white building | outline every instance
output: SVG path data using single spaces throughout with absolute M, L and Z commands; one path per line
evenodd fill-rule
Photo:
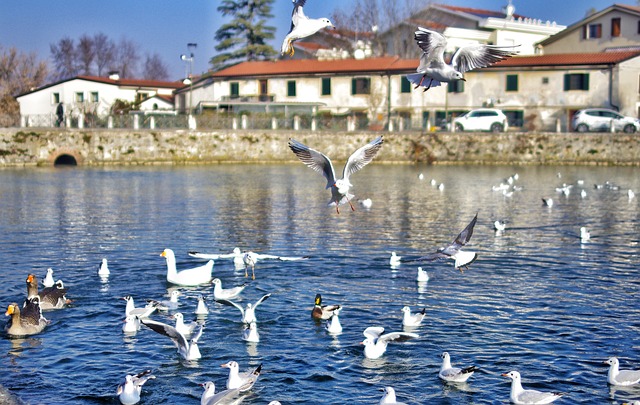
M 139 103 L 155 96 L 166 96 L 162 101 L 157 99 L 150 103 L 144 103 L 144 107 L 153 111 L 154 107 L 174 109 L 170 100 L 174 90 L 183 86 L 182 82 L 171 82 L 130 79 L 121 79 L 115 75 L 110 77 L 79 76 L 46 85 L 22 94 L 16 97 L 20 105 L 20 114 L 26 126 L 53 126 L 56 121 L 56 111 L 59 104 L 63 103 L 65 120 L 77 120 L 80 116 L 87 117 L 105 117 L 110 114 L 113 105 L 116 100 L 121 100 L 131 103 Z

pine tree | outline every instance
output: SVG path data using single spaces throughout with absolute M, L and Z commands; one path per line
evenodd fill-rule
M 214 47 L 218 51 L 226 51 L 213 57 L 210 62 L 214 71 L 225 67 L 244 60 L 248 61 L 266 59 L 277 55 L 277 51 L 265 42 L 274 38 L 275 28 L 265 25 L 267 18 L 272 18 L 271 7 L 274 0 L 223 0 L 221 4 L 217 9 L 224 16 L 233 16 L 231 21 L 223 25 L 216 31 L 215 38 L 219 43 Z

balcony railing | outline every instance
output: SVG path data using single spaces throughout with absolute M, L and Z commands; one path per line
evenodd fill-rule
M 270 94 L 261 94 L 259 95 L 236 95 L 222 96 L 221 99 L 222 102 L 273 102 L 276 95 Z

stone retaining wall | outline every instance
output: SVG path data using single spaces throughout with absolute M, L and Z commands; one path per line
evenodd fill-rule
M 502 134 L 482 133 L 346 132 L 342 133 L 328 132 L 244 130 L 207 131 L 173 130 L 158 131 L 142 130 L 29 130 L 8 128 L 0 130 L 0 166 L 50 166 L 63 155 L 72 156 L 79 165 L 93 166 L 106 165 L 188 164 L 290 162 L 297 161 L 287 146 L 287 140 L 292 137 L 326 154 L 335 161 L 343 161 L 356 149 L 379 135 L 385 135 L 385 143 L 375 162 L 398 163 L 423 162 L 433 164 L 454 164 L 469 163 L 492 164 L 573 164 L 640 165 L 640 135 L 617 133 L 506 133 Z

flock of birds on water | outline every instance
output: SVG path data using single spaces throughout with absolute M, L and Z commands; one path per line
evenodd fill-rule
M 176 286 L 201 286 L 212 285 L 215 302 L 237 308 L 244 326 L 242 340 L 251 343 L 260 342 L 256 312 L 258 307 L 272 295 L 267 293 L 255 302 L 244 305 L 235 302 L 248 284 L 223 288 L 221 279 L 211 277 L 215 260 L 232 259 L 237 268 L 243 268 L 247 279 L 251 267 L 251 278 L 255 279 L 256 262 L 263 260 L 295 261 L 308 259 L 308 256 L 289 257 L 255 253 L 235 248 L 231 253 L 213 254 L 191 251 L 188 256 L 207 261 L 204 265 L 177 271 L 175 253 L 169 248 L 160 253 L 167 263 L 166 281 Z M 143 326 L 172 340 L 178 354 L 186 362 L 196 362 L 202 357 L 198 345 L 206 326 L 201 316 L 209 314 L 206 300 L 200 296 L 194 313 L 198 319 L 187 324 L 179 308 L 179 290 L 173 290 L 165 301 L 148 300 L 144 307 L 136 307 L 132 296 L 122 297 L 126 301 L 122 331 L 126 334 L 136 334 Z M 4 328 L 8 337 L 24 337 L 42 332 L 49 323 L 42 312 L 65 308 L 71 302 L 66 296 L 67 290 L 62 280 L 54 281 L 53 270 L 49 268 L 42 282 L 44 288 L 40 289 L 38 280 L 33 273 L 26 278 L 27 294 L 22 306 L 15 302 L 9 305 L 5 315 L 11 317 Z M 372 161 L 384 143 L 384 138 L 380 136 L 353 152 L 345 164 L 341 178 L 337 179 L 331 160 L 324 154 L 293 139 L 289 140 L 288 147 L 306 166 L 323 175 L 331 192 L 330 206 L 334 206 L 338 215 L 340 206 L 347 205 L 354 211 L 350 177 Z M 201 399 L 201 405 L 238 403 L 257 382 L 262 370 L 262 365 L 242 372 L 238 363 L 232 360 L 221 366 L 229 369 L 225 389 L 218 392 L 212 380 L 201 384 L 204 389 Z M 455 268 L 461 271 L 468 268 L 478 257 L 477 252 L 462 250 L 471 239 L 478 217 L 477 212 L 470 222 L 449 244 L 421 257 L 405 259 L 393 252 L 388 261 L 393 268 L 401 263 L 426 262 L 443 259 L 453 260 Z M 420 338 L 418 334 L 404 330 L 388 332 L 381 326 L 371 326 L 363 331 L 363 355 L 370 360 L 384 356 L 389 344 Z M 523 388 L 520 373 L 514 370 L 501 375 L 511 380 L 510 401 L 516 404 L 547 404 L 561 398 L 565 393 L 541 391 Z M 148 369 L 134 375 L 126 375 L 123 382 L 117 387 L 116 394 L 122 404 L 128 405 L 140 402 L 143 384 L 156 378 Z M 321 294 L 317 294 L 311 313 L 312 318 L 326 322 L 326 331 L 330 334 L 339 334 L 343 331 L 339 317 L 341 305 L 323 305 Z M 479 369 L 475 366 L 453 367 L 449 353 L 444 352 L 438 377 L 447 383 L 454 384 L 464 383 Z M 640 370 L 620 370 L 618 358 L 612 357 L 604 362 L 609 366 L 607 382 L 615 386 L 628 386 L 640 384 Z M 419 328 L 426 314 L 425 309 L 413 313 L 406 305 L 402 310 L 402 324 L 405 329 Z M 493 189 L 507 195 L 520 189 L 514 184 L 519 175 L 515 174 Z M 380 404 L 399 404 L 393 387 L 384 387 Z M 173 313 L 174 325 L 150 319 L 156 311 Z M 100 265 L 96 275 L 107 281 L 110 274 L 106 257 Z M 426 271 L 418 267 L 417 282 L 426 282 L 429 278 Z M 589 231 L 582 226 L 579 236 L 583 244 L 590 239 Z M 573 186 L 564 184 L 555 191 L 568 196 Z M 503 221 L 494 221 L 495 232 L 503 232 L 507 226 Z M 595 188 L 618 188 L 608 182 Z M 543 204 L 552 207 L 552 198 L 543 198 Z M 432 180 L 431 185 L 442 190 L 444 185 Z M 630 201 L 636 196 L 632 190 L 627 190 Z M 269 405 L 278 405 L 279 401 L 272 401 Z
M 285 261 L 304 260 L 309 257 L 288 257 L 260 254 L 235 248 L 233 252 L 226 254 L 209 254 L 192 251 L 189 256 L 207 261 L 205 265 L 177 271 L 174 251 L 166 248 L 161 255 L 167 262 L 167 282 L 179 286 L 194 286 L 213 285 L 213 295 L 216 302 L 238 309 L 244 327 L 242 339 L 256 344 L 260 340 L 257 324 L 256 309 L 272 295 L 267 293 L 255 302 L 243 306 L 234 301 L 243 291 L 247 284 L 224 289 L 220 279 L 211 277 L 215 260 L 233 259 L 235 265 L 244 268 L 246 278 L 250 267 L 254 280 L 256 262 L 269 259 Z M 417 73 L 406 77 L 418 87 L 425 87 L 424 91 L 448 81 L 465 80 L 463 74 L 467 71 L 492 64 L 515 54 L 512 48 L 487 45 L 470 45 L 458 49 L 448 64 L 443 60 L 447 40 L 439 33 L 420 27 L 415 33 L 415 39 L 422 52 Z M 202 320 L 185 323 L 183 313 L 177 312 L 179 292 L 174 290 L 167 301 L 148 300 L 144 307 L 136 307 L 133 298 L 129 296 L 123 298 L 126 302 L 122 331 L 126 334 L 135 334 L 144 326 L 172 340 L 180 357 L 191 363 L 202 358 L 198 345 L 206 327 Z M 5 315 L 10 317 L 4 329 L 8 337 L 24 337 L 42 332 L 49 323 L 42 312 L 65 308 L 71 302 L 66 296 L 67 290 L 61 280 L 54 281 L 52 269 L 48 269 L 41 290 L 35 274 L 29 274 L 26 280 L 28 294 L 21 306 L 16 302 L 9 305 Z M 331 161 L 326 155 L 290 138 L 288 145 L 294 154 L 308 167 L 323 175 L 331 192 L 330 206 L 334 206 L 338 215 L 341 206 L 348 204 L 355 212 L 350 177 L 372 161 L 384 143 L 384 138 L 380 136 L 351 154 L 343 168 L 342 177 L 338 179 Z M 202 405 L 238 403 L 257 382 L 263 365 L 241 372 L 238 362 L 232 360 L 221 366 L 230 370 L 224 390 L 217 392 L 215 384 L 210 381 L 203 383 Z M 441 259 L 454 260 L 454 267 L 462 271 L 477 259 L 477 253 L 461 249 L 470 241 L 477 218 L 477 214 L 450 244 L 424 256 L 413 259 L 404 259 L 393 252 L 389 260 L 392 267 L 404 262 L 428 262 Z M 293 0 L 291 28 L 282 45 L 282 54 L 294 55 L 293 41 L 312 35 L 325 27 L 334 27 L 327 18 L 309 19 L 302 10 L 307 0 Z M 419 338 L 416 333 L 403 331 L 385 332 L 384 327 L 374 326 L 364 329 L 363 351 L 365 358 L 376 359 L 386 354 L 388 344 Z M 510 400 L 515 404 L 548 404 L 562 397 L 564 393 L 541 391 L 523 388 L 520 373 L 514 370 L 501 375 L 511 380 Z M 114 393 L 122 404 L 131 405 L 140 402 L 143 384 L 155 378 L 150 369 L 125 377 Z M 341 305 L 323 305 L 321 294 L 317 294 L 311 313 L 313 319 L 326 321 L 326 331 L 332 335 L 343 332 L 339 317 Z M 438 377 L 447 383 L 454 384 L 465 383 L 479 368 L 475 366 L 453 367 L 449 353 L 444 351 Z M 612 357 L 603 362 L 609 366 L 607 382 L 615 386 L 632 386 L 640 383 L 640 370 L 620 370 L 618 358 Z M 410 307 L 402 307 L 402 326 L 409 328 L 419 327 L 425 316 L 425 309 L 412 313 Z M 516 174 L 492 189 L 510 197 L 518 188 L 513 182 L 519 178 Z M 383 394 L 379 404 L 399 404 L 394 388 L 387 386 L 382 389 Z M 174 326 L 150 318 L 156 311 L 173 311 Z M 205 299 L 200 295 L 194 314 L 199 317 L 209 313 Z M 110 274 L 107 259 L 103 259 L 96 274 L 106 281 Z M 428 282 L 428 273 L 418 266 L 417 282 Z M 580 230 L 581 242 L 587 242 L 590 237 L 589 231 L 583 226 Z M 498 220 L 493 224 L 496 232 L 504 231 L 507 224 Z M 568 195 L 573 186 L 564 184 L 555 191 Z M 543 205 L 553 206 L 553 198 L 543 198 Z M 372 205 L 371 199 L 359 201 L 366 209 Z M 444 185 L 431 180 L 432 186 L 444 190 Z M 630 201 L 635 195 L 632 190 L 627 190 Z M 615 186 L 607 184 L 595 186 L 599 188 Z M 268 405 L 281 404 L 276 399 Z M 583 189 L 580 196 L 585 197 L 587 192 Z M 631 405 L 640 405 L 640 401 L 634 401 Z

